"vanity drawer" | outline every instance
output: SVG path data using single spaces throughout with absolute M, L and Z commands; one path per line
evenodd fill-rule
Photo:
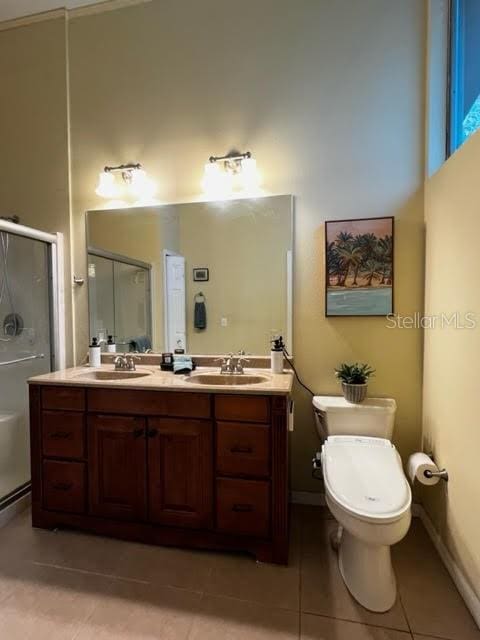
M 217 422 L 216 463 L 217 473 L 221 475 L 264 477 L 270 476 L 270 429 L 268 425 L 231 422 Z
M 43 462 L 43 505 L 45 509 L 57 511 L 81 514 L 85 513 L 86 501 L 86 467 L 85 463 L 75 462 L 67 462 L 47 460 Z
M 42 416 L 42 439 L 43 455 L 49 457 L 80 458 L 85 457 L 85 435 L 84 414 L 80 413 L 57 411 L 43 411 Z
M 211 395 L 206 393 L 167 392 L 131 389 L 88 389 L 87 394 L 88 412 L 130 415 L 146 415 L 153 416 L 162 415 L 171 417 L 210 418 L 211 414 Z
M 49 410 L 83 411 L 85 407 L 85 391 L 83 388 L 79 388 L 66 386 L 44 386 L 41 391 L 42 395 L 42 408 Z
M 246 480 L 223 478 L 218 478 L 216 483 L 217 495 L 217 530 L 237 535 L 248 535 L 263 538 L 268 537 L 270 528 L 270 487 L 269 482 L 263 481 Z
M 268 423 L 270 420 L 270 398 L 265 396 L 220 395 L 215 395 L 215 416 L 218 420 L 248 422 Z

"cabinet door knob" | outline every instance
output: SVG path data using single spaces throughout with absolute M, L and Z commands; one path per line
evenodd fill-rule
M 143 436 L 141 435 L 144 435 L 144 428 L 139 428 L 134 430 L 133 434 L 135 438 L 139 438 Z
M 148 430 L 147 435 L 149 438 L 153 438 L 157 436 L 158 434 L 158 430 L 154 428 Z

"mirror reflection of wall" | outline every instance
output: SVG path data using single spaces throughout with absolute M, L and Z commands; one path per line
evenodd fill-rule
M 178 347 L 195 354 L 225 353 L 242 349 L 250 353 L 267 354 L 272 335 L 282 334 L 291 348 L 292 321 L 293 215 L 291 196 L 274 196 L 261 198 L 202 203 L 190 203 L 129 209 L 92 211 L 87 216 L 88 229 L 89 263 L 93 252 L 97 252 L 96 261 L 108 252 L 151 266 L 152 281 L 150 331 L 151 349 L 156 352 L 171 351 Z M 89 277 L 90 329 L 92 336 L 105 329 L 127 343 L 140 334 L 149 323 L 139 324 L 137 292 L 112 282 L 103 277 L 104 289 L 99 297 L 99 279 L 94 284 Z M 115 303 L 113 317 L 105 308 L 113 296 Z M 101 274 L 105 266 L 96 262 L 96 267 Z M 115 330 L 103 325 L 113 323 Z M 142 307 L 148 312 L 148 303 Z

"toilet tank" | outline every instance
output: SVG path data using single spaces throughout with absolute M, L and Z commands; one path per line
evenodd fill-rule
M 385 398 L 368 398 L 359 404 L 348 403 L 342 396 L 314 396 L 313 401 L 317 430 L 322 441 L 332 435 L 358 435 L 384 438 L 389 440 L 392 438 L 396 408 L 396 400 Z

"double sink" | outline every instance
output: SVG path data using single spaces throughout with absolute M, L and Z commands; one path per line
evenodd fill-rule
M 216 386 L 238 386 L 259 384 L 267 382 L 270 378 L 256 374 L 218 374 L 209 372 L 197 373 L 182 377 L 185 384 Z M 95 370 L 80 374 L 76 377 L 88 380 L 105 381 L 116 381 L 136 379 L 150 376 L 154 373 L 150 371 L 115 371 Z

